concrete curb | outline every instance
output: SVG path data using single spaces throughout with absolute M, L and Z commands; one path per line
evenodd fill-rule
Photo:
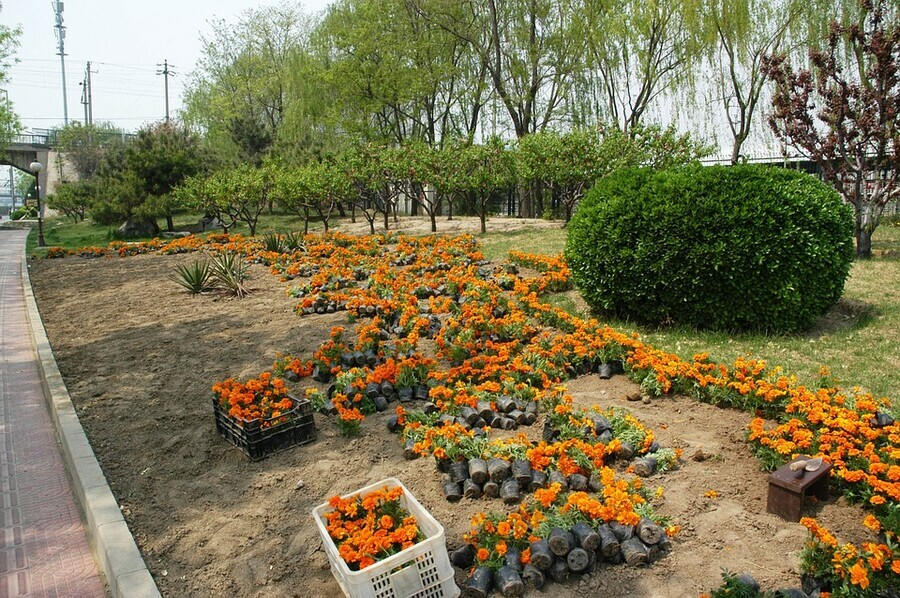
M 28 273 L 27 256 L 23 256 L 22 275 L 27 315 L 42 377 L 42 384 L 56 430 L 62 456 L 86 525 L 89 543 L 96 559 L 106 577 L 111 594 L 115 598 L 162 598 L 159 591 L 140 553 L 84 432 L 59 370 L 36 304 Z

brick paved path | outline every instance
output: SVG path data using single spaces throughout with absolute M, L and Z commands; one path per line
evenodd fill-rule
M 68 482 L 39 379 L 39 371 L 26 316 L 21 274 L 22 254 L 27 231 L 0 230 L 0 598 L 27 596 L 69 598 L 105 597 L 106 593 L 88 544 L 83 526 Z

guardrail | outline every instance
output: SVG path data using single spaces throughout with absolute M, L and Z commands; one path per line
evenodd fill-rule
M 34 129 L 17 135 L 13 136 L 11 143 L 47 147 L 54 147 L 58 145 L 60 129 Z M 136 135 L 132 133 L 119 133 L 107 131 L 95 130 L 92 135 L 95 141 L 100 144 L 107 143 L 112 140 L 118 140 L 125 142 L 132 140 Z

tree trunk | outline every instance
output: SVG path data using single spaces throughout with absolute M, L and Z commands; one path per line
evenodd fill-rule
M 167 214 L 166 217 L 167 229 L 170 233 L 174 231 L 174 227 L 173 218 L 171 214 Z M 76 218 L 76 223 L 77 221 L 77 216 Z M 83 216 L 82 219 L 83 221 Z
M 859 259 L 870 259 L 872 255 L 871 252 L 871 242 L 872 234 L 875 228 L 872 211 L 872 206 L 864 203 L 856 210 L 856 228 L 855 232 L 856 242 L 856 257 Z
M 532 188 L 529 184 L 520 182 L 517 186 L 517 190 L 519 198 L 519 203 L 516 216 L 519 218 L 529 218 L 533 217 Z

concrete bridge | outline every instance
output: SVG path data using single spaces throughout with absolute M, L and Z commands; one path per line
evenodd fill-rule
M 39 178 L 39 187 L 42 203 L 48 192 L 54 191 L 64 176 L 68 181 L 72 178 L 59 154 L 53 147 L 56 140 L 55 132 L 48 131 L 44 133 L 28 133 L 15 136 L 13 140 L 0 155 L 0 165 L 10 165 L 29 174 L 34 174 L 29 167 L 32 161 L 39 161 L 43 166 Z

